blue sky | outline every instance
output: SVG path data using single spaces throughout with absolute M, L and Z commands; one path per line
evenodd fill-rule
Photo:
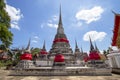
M 88 39 L 89 35 L 91 36 L 92 40 L 92 41 L 96 42 L 97 45 L 100 50 L 103 50 L 108 48 L 111 44 L 112 32 L 114 24 L 114 14 L 110 11 L 112 10 L 116 12 L 116 13 L 120 13 L 120 8 L 119 10 L 120 4 L 119 6 L 120 0 L 6 0 L 6 5 L 7 3 L 6 10 L 11 18 L 11 31 L 12 31 L 14 35 L 13 40 L 13 45 L 10 47 L 20 47 L 18 48 L 25 47 L 27 44 L 30 37 L 31 39 L 31 47 L 37 47 L 41 48 L 45 39 L 46 43 L 46 47 L 49 52 L 50 47 L 51 48 L 53 40 L 57 30 L 56 30 L 58 22 L 59 10 L 60 5 L 61 3 L 62 11 L 62 18 L 65 34 L 66 34 L 72 48 L 74 51 L 75 43 L 75 39 L 77 40 L 79 48 L 81 48 L 82 47 L 84 51 L 89 51 L 89 43 Z

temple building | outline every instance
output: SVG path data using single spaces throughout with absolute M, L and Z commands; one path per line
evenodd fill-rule
M 100 54 L 96 44 L 95 45 L 94 47 L 91 40 L 91 37 L 90 39 L 90 51 L 89 56 L 89 60 L 101 60 L 100 55 L 98 54 Z
M 119 37 L 120 38 L 120 14 L 114 13 L 115 16 L 115 19 L 114 19 L 113 39 L 112 39 L 112 46 L 118 46 L 120 44 L 117 42 L 120 41 Z M 118 40 L 119 39 L 119 40 Z
M 65 57 L 65 62 L 67 62 L 72 61 L 74 57 L 73 52 L 70 46 L 69 40 L 67 38 L 66 33 L 65 35 L 64 30 L 62 22 L 61 8 L 60 6 L 59 22 L 58 25 L 57 32 L 53 41 L 52 47 L 49 52 L 50 54 L 50 59 L 54 59 L 54 58 L 56 54 L 56 53 L 61 52 Z
M 28 45 L 26 49 L 22 55 L 20 56 L 20 60 L 18 64 L 14 67 L 12 72 L 9 74 L 13 76 L 15 75 L 19 76 L 24 75 L 28 76 L 33 75 L 39 75 L 43 76 L 44 74 L 44 76 L 57 75 L 61 76 L 62 75 L 70 76 L 71 75 L 90 75 L 88 76 L 92 75 L 93 76 L 98 75 L 96 76 L 101 75 L 111 75 L 111 68 L 102 61 L 100 61 L 99 54 L 94 48 L 93 44 L 92 43 L 90 39 L 90 45 L 91 43 L 90 49 L 90 53 L 88 57 L 87 54 L 82 51 L 82 48 L 81 51 L 79 49 L 77 43 L 77 41 L 75 41 L 76 46 L 75 49 L 74 56 L 71 57 L 75 58 L 72 60 L 76 63 L 68 63 L 66 60 L 66 55 L 63 54 L 60 50 L 55 53 L 54 58 L 55 59 L 50 59 L 50 55 L 49 54 L 46 50 L 45 45 L 45 40 L 43 46 L 43 47 L 39 53 L 38 54 L 37 59 L 33 59 L 33 57 L 30 50 L 30 42 L 29 40 Z M 85 64 L 86 62 L 83 61 L 87 56 L 89 59 L 87 63 L 87 64 Z M 82 56 L 83 58 L 80 57 Z M 67 56 L 69 56 L 68 54 Z M 88 65 L 86 66 L 84 65 Z M 89 62 L 90 61 L 92 62 Z
M 57 32 L 54 38 L 51 49 L 48 52 L 46 49 L 46 44 L 45 40 L 44 40 L 43 46 L 39 53 L 34 55 L 32 59 L 37 66 L 43 66 L 48 65 L 46 66 L 50 65 L 49 66 L 55 65 L 59 63 L 63 65 L 70 65 L 71 63 L 79 65 L 82 63 L 80 62 L 84 62 L 84 60 L 87 56 L 88 58 L 88 54 L 84 52 L 83 51 L 81 47 L 81 51 L 79 48 L 76 39 L 75 42 L 75 48 L 74 52 L 70 46 L 69 40 L 68 39 L 64 31 L 63 25 L 62 23 L 62 19 L 61 8 L 60 6 L 59 20 L 58 25 Z M 29 52 L 30 52 L 30 40 L 29 38 L 28 44 L 25 50 L 23 56 L 23 58 L 21 55 L 21 60 L 23 60 L 26 55 L 28 55 L 29 57 L 29 55 L 25 53 L 26 51 Z
M 101 59 L 100 55 L 101 57 L 101 55 L 98 48 L 97 47 L 96 42 L 94 47 L 91 39 L 89 36 L 90 42 L 90 49 L 88 57 L 85 57 L 84 61 L 85 59 L 85 62 L 92 61 L 100 61 Z
M 76 59 L 82 59 L 80 57 L 82 54 L 79 49 L 78 46 L 76 39 L 75 41 L 75 48 L 74 55 Z
M 59 20 L 58 25 L 57 32 L 54 38 L 51 49 L 47 52 L 45 42 L 44 40 L 43 47 L 38 54 L 37 54 L 33 57 L 30 50 L 30 39 L 29 41 L 25 51 L 24 52 L 20 57 L 20 61 L 17 65 L 13 70 L 13 72 L 11 72 L 11 75 L 48 75 L 46 76 L 55 75 L 111 75 L 111 69 L 103 62 L 101 63 L 100 61 L 100 65 L 95 64 L 91 64 L 87 66 L 87 61 L 85 61 L 85 59 L 88 59 L 88 61 L 93 61 L 94 59 L 94 62 L 101 59 L 100 58 L 98 51 L 99 51 L 96 45 L 95 44 L 95 49 L 90 38 L 90 52 L 89 57 L 87 53 L 83 52 L 82 47 L 81 50 L 79 48 L 76 39 L 75 42 L 75 48 L 74 53 L 70 45 L 69 41 L 64 31 L 63 25 L 62 23 L 62 19 L 61 8 L 60 6 Z
M 21 54 L 20 58 L 20 62 L 17 64 L 16 69 L 23 68 L 21 69 L 26 69 L 30 67 L 33 67 L 34 65 L 32 59 L 33 59 L 30 49 L 30 38 L 27 46 L 26 49 L 25 49 L 23 54 Z
M 79 49 L 76 39 L 75 41 L 75 48 L 74 53 L 75 61 L 76 63 L 80 63 L 85 60 L 85 58 L 89 57 L 88 56 L 88 54 L 84 52 L 83 51 L 82 47 L 81 50 Z
M 44 40 L 43 48 L 40 50 L 39 56 L 41 60 L 47 60 L 48 52 L 46 51 L 45 42 Z
M 114 12 L 113 12 L 115 16 L 114 23 L 113 36 L 112 42 L 111 46 L 112 46 L 110 51 L 109 49 L 109 53 L 111 53 L 107 55 L 109 62 L 110 67 L 112 68 L 113 72 L 120 73 L 120 14 L 118 14 Z
M 119 36 L 120 28 L 120 14 L 114 13 L 115 17 L 114 24 L 113 37 L 112 42 L 112 46 L 118 46 L 117 40 L 120 35 Z

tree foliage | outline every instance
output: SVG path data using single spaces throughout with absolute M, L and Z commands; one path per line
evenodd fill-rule
M 5 4 L 4 0 L 0 0 L 0 46 L 3 45 L 5 46 L 3 47 L 9 47 L 10 45 L 11 43 L 12 45 L 12 39 L 13 35 L 11 31 L 10 30 L 10 17 L 6 11 L 5 8 L 6 8 L 6 4 Z
M 41 51 L 40 50 L 39 48 L 34 48 L 31 52 L 33 56 L 36 54 L 37 54 Z

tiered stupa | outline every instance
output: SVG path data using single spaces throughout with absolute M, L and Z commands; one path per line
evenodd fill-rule
M 83 60 L 83 54 L 82 49 L 80 52 L 80 48 L 79 50 L 77 42 L 75 39 L 75 48 L 74 55 L 76 60 Z
M 32 54 L 30 52 L 30 38 L 29 41 L 25 51 L 24 52 L 20 57 L 21 60 L 32 60 Z
M 62 22 L 61 8 L 60 6 L 60 10 L 59 21 L 57 30 L 57 34 L 56 34 L 53 42 L 52 47 L 49 52 L 50 52 L 50 58 L 53 59 L 54 59 L 55 56 L 58 52 L 59 50 L 65 57 L 65 61 L 71 61 L 69 60 L 73 59 L 73 52 L 70 46 L 69 41 L 66 36 L 64 32 L 64 30 Z
M 48 60 L 47 59 L 48 52 L 46 51 L 45 42 L 44 40 L 43 48 L 41 49 L 39 54 L 40 58 L 40 59 L 44 60 L 44 59 Z
M 34 67 L 33 60 L 32 62 L 33 57 L 32 59 L 32 54 L 30 52 L 30 39 L 29 41 L 25 51 L 24 52 L 20 57 L 20 61 L 17 65 L 16 68 L 21 69 L 26 69 L 30 67 Z
M 94 48 L 94 46 L 93 46 L 91 38 L 89 36 L 90 42 L 90 47 L 89 56 L 84 58 L 85 62 L 90 61 L 102 60 L 101 59 L 101 58 L 99 50 L 97 47 L 96 43 Z
M 99 51 L 95 43 L 95 49 L 92 43 L 91 38 L 90 39 L 90 51 L 89 56 L 89 60 L 100 60 L 100 56 L 98 51 Z

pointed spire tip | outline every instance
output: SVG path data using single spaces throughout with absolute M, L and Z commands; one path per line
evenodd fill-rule
M 59 24 L 62 24 L 62 20 L 61 9 L 61 5 L 60 3 L 60 8 L 59 19 Z
M 75 38 L 75 43 L 77 49 L 78 47 L 77 42 Z
M 43 50 L 46 50 L 45 43 L 45 39 L 43 45 Z

